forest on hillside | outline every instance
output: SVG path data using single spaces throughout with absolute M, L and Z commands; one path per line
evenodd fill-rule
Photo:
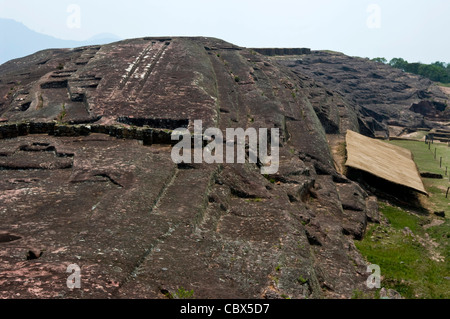
M 401 58 L 394 58 L 388 62 L 385 58 L 375 58 L 371 60 L 373 61 L 391 65 L 393 67 L 403 70 L 403 71 L 423 76 L 433 81 L 439 82 L 445 84 L 450 84 L 450 64 L 448 63 L 438 61 L 430 64 L 426 64 L 418 62 L 411 63 Z

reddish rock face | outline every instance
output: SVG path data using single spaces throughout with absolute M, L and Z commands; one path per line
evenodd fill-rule
M 37 69 L 36 75 L 27 72 L 11 75 L 14 79 L 7 94 L 15 96 L 6 107 L 3 102 L 2 114 L 11 121 L 39 119 L 44 121 L 57 119 L 72 123 L 94 122 L 109 123 L 120 119 L 128 124 L 157 124 L 158 119 L 164 128 L 177 128 L 180 122 L 188 120 L 194 116 L 211 125 L 217 122 L 218 113 L 216 109 L 213 70 L 207 62 L 207 52 L 195 42 L 181 39 L 138 39 L 100 47 L 88 47 L 73 50 L 42 52 L 42 59 L 35 55 L 36 60 L 23 67 Z M 19 62 L 13 69 L 22 69 Z M 183 105 L 183 108 L 174 108 L 173 105 Z
M 47 50 L 0 66 L 0 256 L 0 298 L 165 298 L 182 287 L 194 291 L 195 298 L 321 298 L 349 298 L 354 290 L 364 291 L 366 263 L 354 247 L 353 240 L 364 236 L 367 220 L 377 221 L 376 200 L 335 170 L 325 133 L 343 133 L 348 129 L 373 131 L 351 102 L 335 92 L 315 82 L 298 70 L 292 70 L 276 57 L 270 57 L 212 38 L 142 38 L 105 45 L 68 50 Z M 280 167 L 278 174 L 263 177 L 257 164 L 215 164 L 175 165 L 171 159 L 170 130 L 180 127 L 192 128 L 194 120 L 203 120 L 203 128 L 279 128 L 281 132 Z M 81 272 L 81 288 L 68 289 L 66 267 L 77 264 Z
M 300 57 L 276 57 L 275 59 L 295 72 L 307 75 L 334 91 L 334 95 L 341 96 L 358 115 L 362 133 L 369 136 L 375 133 L 381 136 L 386 134 L 389 125 L 413 128 L 434 127 L 439 125 L 433 121 L 449 121 L 450 109 L 447 108 L 448 98 L 435 83 L 425 78 L 401 71 L 381 63 L 370 61 L 366 58 L 350 57 L 337 52 L 313 51 L 309 54 L 304 54 Z M 320 118 L 326 120 L 334 106 L 324 102 L 314 106 Z M 325 96 L 321 95 L 322 102 Z

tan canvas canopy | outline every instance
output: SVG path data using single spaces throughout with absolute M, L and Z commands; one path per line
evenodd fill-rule
M 391 182 L 411 188 L 427 195 L 420 174 L 414 161 L 412 153 L 408 150 L 379 140 L 369 138 L 355 132 L 348 130 L 346 138 L 347 150 L 347 159 L 346 166 L 364 171 Z

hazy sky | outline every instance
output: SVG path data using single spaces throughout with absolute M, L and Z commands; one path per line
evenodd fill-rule
M 296 0 L 278 0 L 274 1 L 258 0 L 173 0 L 155 1 L 123 0 L 119 1 L 93 0 L 0 0 L 0 17 L 13 19 L 23 23 L 32 30 L 64 39 L 85 40 L 99 33 L 111 33 L 123 38 L 130 38 L 146 36 L 209 36 L 223 39 L 238 45 L 248 47 L 309 47 L 316 50 L 327 49 L 344 52 L 349 55 L 368 57 L 402 57 L 410 61 L 433 62 L 437 60 L 450 62 L 450 43 L 448 33 L 450 29 L 450 0 L 444 0 Z

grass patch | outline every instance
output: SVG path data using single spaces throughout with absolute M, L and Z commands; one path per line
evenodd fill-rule
M 450 235 L 450 223 L 448 218 L 442 224 L 425 229 L 423 226 L 430 223 L 434 216 L 417 215 L 385 203 L 379 203 L 380 212 L 387 218 L 389 223 L 385 225 L 369 225 L 365 238 L 355 243 L 362 254 L 369 262 L 380 266 L 382 278 L 382 287 L 396 290 L 404 297 L 410 299 L 422 298 L 427 299 L 450 299 L 450 265 L 448 261 L 450 257 L 449 241 Z M 411 151 L 419 171 L 435 173 L 445 175 L 445 166 L 450 167 L 450 148 L 445 144 L 436 143 L 431 145 L 431 151 L 424 142 L 416 141 L 394 140 L 389 143 L 403 147 Z M 428 198 L 424 196 L 420 198 L 423 206 L 431 212 L 436 211 L 445 211 L 448 215 L 449 207 L 449 201 L 445 196 L 445 192 L 450 183 L 447 177 L 443 179 L 423 179 L 424 185 L 429 194 Z M 443 169 L 439 165 L 439 156 L 443 156 Z M 434 148 L 437 148 L 437 159 L 434 158 Z M 412 235 L 404 230 L 406 226 L 411 230 Z M 444 257 L 444 261 L 439 261 L 438 257 Z
M 444 224 L 443 224 L 438 227 L 434 227 L 430 228 L 427 232 L 433 239 L 446 245 L 444 251 L 446 252 L 446 256 L 450 256 L 450 220 L 446 219 Z
M 175 297 L 178 299 L 192 299 L 194 295 L 194 290 L 187 291 L 182 287 L 181 286 L 175 294 Z
M 352 299 L 380 299 L 380 292 L 381 291 L 377 290 L 373 293 L 369 293 L 363 292 L 359 290 L 354 290 L 352 294 L 351 300 Z
M 423 221 L 420 217 L 406 213 L 399 208 L 385 204 L 386 203 L 380 203 L 380 209 L 388 220 L 392 228 L 399 230 L 403 230 L 406 226 L 410 229 L 415 233 L 420 232 L 424 229 L 422 227 Z
M 382 287 L 393 289 L 397 291 L 404 297 L 408 299 L 422 298 L 427 299 L 445 299 L 450 298 L 450 280 L 446 279 L 450 276 L 449 262 L 440 262 L 432 259 L 430 250 L 422 243 L 429 241 L 431 237 L 439 246 L 435 249 L 448 260 L 450 256 L 448 246 L 448 236 L 449 224 L 447 219 L 445 224 L 424 230 L 423 225 L 428 222 L 428 217 L 414 215 L 400 208 L 391 206 L 380 202 L 380 211 L 389 221 L 389 225 L 370 225 L 364 239 L 355 243 L 357 247 L 370 263 L 379 265 L 381 269 L 382 281 Z M 412 230 L 413 236 L 404 231 L 405 226 Z
M 449 209 L 449 198 L 445 197 L 448 184 L 447 180 L 440 180 L 424 179 L 424 184 L 428 193 L 430 197 L 423 200 L 426 201 L 427 205 L 431 211 L 444 211 L 448 219 Z
M 414 157 L 414 161 L 415 161 L 418 167 L 421 172 L 428 172 L 441 174 L 445 173 L 445 169 L 446 165 L 450 170 L 450 147 L 447 146 L 447 144 L 437 143 L 432 144 L 430 150 L 424 142 L 416 141 L 398 140 L 394 140 L 389 142 L 390 143 L 407 149 L 411 151 Z M 442 169 L 439 165 L 440 157 L 442 157 Z M 434 153 L 436 147 L 436 160 L 434 157 Z
M 298 282 L 303 285 L 304 284 L 308 283 L 308 279 L 303 278 L 305 277 L 299 276 L 297 279 Z
M 442 143 L 435 143 L 431 145 L 431 150 L 429 150 L 427 145 L 423 142 L 415 141 L 396 140 L 388 142 L 390 143 L 410 150 L 414 156 L 414 160 L 420 172 L 427 172 L 444 175 L 444 179 L 434 179 L 424 178 L 422 179 L 426 190 L 429 194 L 429 198 L 422 198 L 423 206 L 432 212 L 437 211 L 446 211 L 447 218 L 450 210 L 450 199 L 445 197 L 447 188 L 450 186 L 449 176 L 445 175 L 445 167 L 448 167 L 448 175 L 450 174 L 450 147 Z M 440 167 L 440 157 L 442 157 L 442 167 Z M 434 151 L 436 147 L 436 160 L 434 157 Z

